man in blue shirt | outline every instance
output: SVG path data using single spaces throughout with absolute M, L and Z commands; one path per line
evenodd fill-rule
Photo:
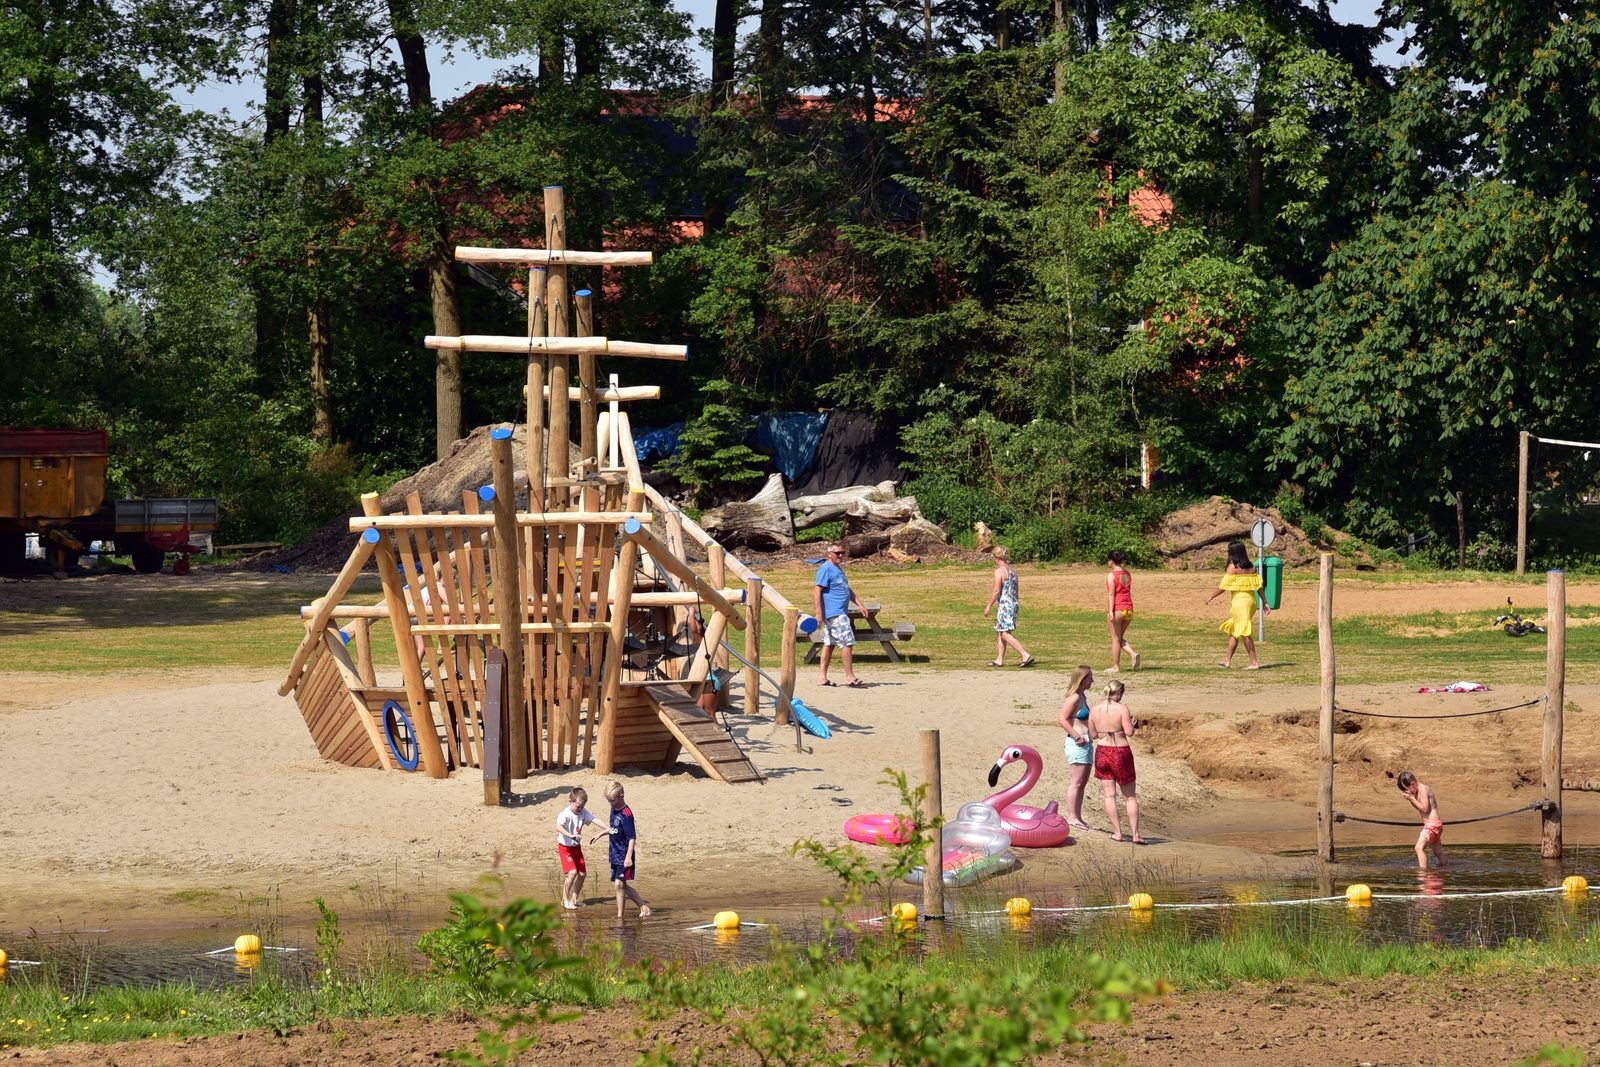
M 817 571 L 814 590 L 814 611 L 822 626 L 823 647 L 820 659 L 820 686 L 836 686 L 827 676 L 834 647 L 840 647 L 845 673 L 845 686 L 858 688 L 866 686 L 853 672 L 853 647 L 855 639 L 849 608 L 852 600 L 864 616 L 865 610 L 859 597 L 852 589 L 842 569 L 843 545 L 833 543 L 827 550 L 826 558 Z

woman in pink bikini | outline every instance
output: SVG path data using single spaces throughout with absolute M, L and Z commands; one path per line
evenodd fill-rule
M 1125 555 L 1121 549 L 1110 551 L 1108 558 L 1109 571 L 1106 577 L 1108 629 L 1111 637 L 1112 665 L 1107 669 L 1109 673 L 1120 673 L 1122 656 L 1124 651 L 1130 655 L 1132 668 L 1139 669 L 1141 656 L 1124 638 L 1134 613 L 1131 595 L 1131 574 L 1123 566 Z

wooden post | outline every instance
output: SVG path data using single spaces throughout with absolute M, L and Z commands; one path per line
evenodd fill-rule
M 1562 794 L 1566 628 L 1566 593 L 1564 571 L 1552 570 L 1547 573 L 1547 655 L 1546 704 L 1542 730 L 1543 798 L 1548 806 L 1541 814 L 1541 856 L 1547 859 L 1557 859 L 1563 855 L 1562 822 Z
M 586 470 L 598 470 L 597 453 L 597 407 L 595 397 L 597 377 L 596 355 L 590 351 L 579 355 L 579 374 L 582 393 L 580 401 L 580 454 Z M 579 288 L 574 294 L 575 330 L 578 337 L 594 336 L 594 311 L 592 290 Z
M 494 647 L 487 652 L 485 669 L 484 730 L 481 764 L 483 776 L 484 804 L 488 806 L 500 806 L 507 792 L 504 771 L 506 760 L 504 723 L 505 719 L 505 696 L 511 687 L 507 683 L 506 658 L 503 648 Z
M 550 392 L 548 473 L 560 477 L 571 476 L 569 452 L 570 438 L 569 356 L 553 355 L 550 360 L 549 382 Z M 554 337 L 569 337 L 568 267 L 564 264 L 552 263 L 548 271 L 547 292 L 547 336 Z M 566 247 L 564 192 L 561 186 L 546 186 L 544 190 L 544 216 L 546 228 L 546 247 L 553 251 L 564 251 Z M 566 488 L 557 493 L 563 509 L 570 494 Z
M 1530 433 L 1523 431 L 1519 435 L 1519 441 L 1517 515 L 1517 541 L 1516 574 L 1521 577 L 1525 572 L 1526 560 L 1528 503 L 1527 499 Z
M 760 638 L 763 582 L 759 577 L 746 580 L 745 605 L 747 616 L 744 657 L 747 662 L 743 674 L 744 711 L 748 715 L 758 715 L 760 708 L 760 674 L 758 668 L 760 661 Z
M 1333 554 L 1323 552 L 1320 557 L 1318 616 L 1318 639 L 1321 676 L 1319 727 L 1319 787 L 1317 805 L 1319 858 L 1325 862 L 1333 862 L 1335 857 L 1333 827 L 1334 739 L 1334 711 L 1336 704 L 1336 673 L 1333 637 Z
M 393 535 L 383 540 L 374 553 L 383 587 L 415 733 L 415 739 L 425 771 L 431 778 L 442 779 L 448 776 L 448 769 L 411 630 L 410 609 L 406 602 L 402 579 L 395 561 Z M 378 493 L 361 495 L 361 505 L 366 516 L 375 517 L 382 514 Z
M 942 782 L 940 744 L 940 732 L 936 729 L 923 729 L 920 733 L 923 776 L 926 789 L 923 801 L 923 816 L 930 829 L 930 837 L 924 852 L 923 902 L 922 913 L 925 920 L 944 919 L 944 905 L 942 833 L 938 826 L 942 821 Z
M 791 701 L 793 697 L 797 671 L 796 646 L 800 613 L 798 608 L 791 605 L 783 610 L 784 623 L 781 641 L 781 654 L 780 689 L 776 703 L 776 722 L 779 726 L 789 723 L 792 713 Z
M 618 577 L 610 604 L 610 628 L 604 672 L 604 690 L 595 759 L 596 774 L 603 775 L 613 774 L 615 763 L 615 743 L 625 638 L 639 551 L 638 541 L 623 537 L 616 566 Z M 637 488 L 630 488 L 627 500 L 627 509 L 638 510 L 643 507 L 644 492 Z
M 363 683 L 369 686 L 376 686 L 375 668 L 372 656 L 371 635 L 371 620 L 364 618 L 355 619 L 351 627 L 356 653 L 356 666 Z
M 545 408 L 544 393 L 548 370 L 548 357 L 531 349 L 527 358 L 527 414 L 526 469 L 529 480 L 529 511 L 544 512 L 546 495 Z M 528 325 L 530 338 L 546 336 L 546 307 L 548 280 L 546 268 L 530 268 L 528 287 L 529 313 Z
M 494 607 L 500 629 L 500 646 L 505 651 L 507 677 L 513 681 L 507 687 L 503 710 L 508 758 L 505 769 L 511 779 L 524 779 L 529 776 L 531 749 L 523 698 L 523 639 L 521 631 L 523 598 L 520 586 L 520 547 L 512 469 L 512 431 L 502 427 L 491 431 L 494 523 Z
M 713 586 L 719 589 L 725 588 L 727 584 L 726 550 L 722 545 L 714 543 L 707 547 L 709 576 Z M 714 654 L 713 667 L 722 670 L 728 669 L 730 659 L 726 651 L 718 645 L 713 645 Z

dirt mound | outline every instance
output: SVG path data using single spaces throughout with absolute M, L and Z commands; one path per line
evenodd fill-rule
M 1207 500 L 1167 515 L 1152 534 L 1152 540 L 1170 569 L 1215 569 L 1225 565 L 1228 542 L 1236 540 L 1248 541 L 1252 525 L 1259 519 L 1267 519 L 1275 528 L 1276 536 L 1268 552 L 1281 557 L 1289 567 L 1314 564 L 1321 550 L 1333 549 L 1344 561 L 1364 570 L 1375 566 L 1370 556 L 1356 546 L 1350 536 L 1326 526 L 1319 533 L 1319 540 L 1313 540 L 1304 530 L 1290 522 L 1275 508 L 1263 508 L 1213 495 Z

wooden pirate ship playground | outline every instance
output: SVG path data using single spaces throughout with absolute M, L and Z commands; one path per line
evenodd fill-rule
M 588 766 L 605 775 L 621 767 L 670 768 L 683 756 L 697 761 L 709 777 L 732 783 L 763 780 L 733 737 L 696 703 L 713 679 L 727 677 L 731 637 L 743 634 L 743 711 L 760 715 L 761 678 L 767 678 L 780 724 L 791 716 L 800 611 L 643 481 L 625 402 L 659 397 L 659 388 L 598 384 L 598 357 L 684 360 L 684 346 L 619 341 L 594 334 L 595 302 L 589 289 L 569 293 L 569 268 L 646 266 L 651 253 L 568 251 L 562 189 L 546 189 L 544 249 L 457 248 L 462 262 L 527 270 L 527 336 L 429 336 L 427 347 L 525 358 L 527 367 L 526 450 L 517 458 L 510 428 L 492 432 L 493 482 L 463 497 L 460 512 L 427 514 L 414 494 L 401 514 L 383 514 L 375 494 L 362 497 L 364 516 L 350 519 L 356 546 L 326 595 L 302 610 L 307 628 L 279 694 L 292 693 L 322 756 L 349 766 L 422 771 L 435 778 L 470 769 L 482 770 L 488 804 L 504 799 L 509 781 L 534 772 Z M 398 682 L 380 680 L 372 663 L 373 622 L 387 621 L 400 666 Z M 779 676 L 761 672 L 761 605 L 781 616 Z M 374 560 L 384 593 L 377 603 L 348 603 L 355 579 Z M 690 565 L 690 543 L 705 560 L 703 574 Z

